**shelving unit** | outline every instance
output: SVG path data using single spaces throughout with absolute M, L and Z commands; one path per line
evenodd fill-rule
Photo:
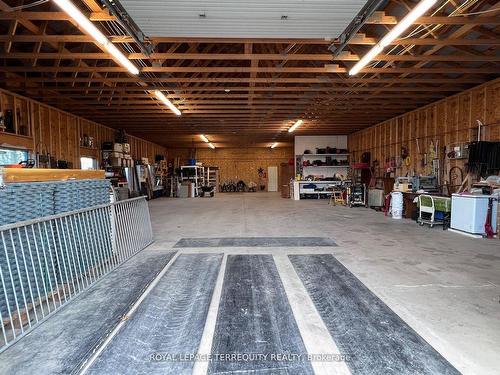
M 294 181 L 293 184 L 293 196 L 292 196 L 294 200 L 300 200 L 300 195 L 316 196 L 318 200 L 323 196 L 327 196 L 329 197 L 332 193 L 332 191 L 316 191 L 313 189 L 304 188 L 304 184 L 305 185 L 313 184 L 321 188 L 325 189 L 329 187 L 335 186 L 339 186 L 343 183 L 340 181 Z
M 350 153 L 337 153 L 333 154 L 303 154 L 298 156 L 302 156 L 305 157 L 308 156 L 313 157 L 330 156 L 350 156 Z
M 194 185 L 195 196 L 200 196 L 201 187 L 205 185 L 205 177 L 204 166 L 194 166 L 181 166 L 181 183 L 185 181 L 191 181 Z
M 302 179 L 293 183 L 293 199 L 297 200 L 303 197 L 315 197 L 319 198 L 332 195 L 332 191 L 325 191 L 328 187 L 342 185 L 341 179 L 347 179 L 350 171 L 350 153 L 304 153 L 305 150 L 311 150 L 324 149 L 328 151 L 333 150 L 347 150 L 347 136 L 297 136 L 295 139 L 295 176 L 300 175 Z M 305 161 L 312 164 L 313 160 L 320 160 L 325 164 L 332 164 L 330 165 L 304 165 Z M 304 188 L 307 184 L 312 184 L 316 185 L 318 189 L 324 189 L 320 191 Z M 340 165 L 333 165 L 335 163 Z
M 219 167 L 209 166 L 205 168 L 205 181 L 207 186 L 213 186 L 215 189 L 215 191 L 218 191 L 220 185 L 219 176 Z
M 349 160 L 350 154 L 345 153 L 341 154 L 307 154 L 297 155 L 297 157 L 301 157 L 301 163 L 303 164 L 304 160 L 316 159 L 314 160 L 325 159 L 330 158 L 337 161 L 347 161 L 347 163 L 343 165 L 314 165 L 306 166 L 302 165 L 303 168 L 349 168 Z

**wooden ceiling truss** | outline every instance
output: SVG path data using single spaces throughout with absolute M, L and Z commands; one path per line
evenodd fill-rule
M 375 124 L 497 77 L 500 71 L 499 37 L 500 3 L 494 0 L 443 1 L 432 13 L 420 18 L 401 39 L 397 40 L 356 76 L 350 78 L 346 72 L 416 4 L 411 0 L 391 0 L 385 8 L 374 13 L 334 60 L 328 46 L 336 41 L 303 39 L 171 38 L 167 36 L 148 36 L 153 52 L 148 56 L 124 30 L 113 16 L 95 0 L 73 0 L 81 9 L 142 72 L 138 77 L 132 76 L 77 27 L 70 18 L 51 2 L 19 11 L 13 9 L 32 0 L 0 0 L 0 78 L 2 87 L 112 127 L 119 128 L 167 146 L 189 146 L 197 134 L 207 134 L 218 146 L 232 146 L 238 139 L 248 145 L 262 145 L 276 141 L 286 143 L 292 141 L 286 129 L 300 117 L 305 122 L 296 134 L 347 134 Z M 155 99 L 147 90 L 161 88 L 184 114 L 178 118 Z

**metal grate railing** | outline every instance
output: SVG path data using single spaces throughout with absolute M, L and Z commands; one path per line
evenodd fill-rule
M 70 300 L 129 258 L 147 246 L 152 242 L 152 232 L 147 200 L 143 197 L 136 198 L 8 225 L 0 227 L 0 319 L 1 323 L 0 352 L 24 335 Z

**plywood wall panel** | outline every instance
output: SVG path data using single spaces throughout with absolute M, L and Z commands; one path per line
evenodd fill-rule
M 115 136 L 115 130 L 104 126 L 92 121 L 74 115 L 4 90 L 0 88 L 0 96 L 2 108 L 11 108 L 15 102 L 25 106 L 29 105 L 31 109 L 27 118 L 30 122 L 31 134 L 30 139 L 0 132 L 0 145 L 8 140 L 10 145 L 22 147 L 27 147 L 34 152 L 50 153 L 54 158 L 68 161 L 73 164 L 73 168 L 79 168 L 80 154 L 100 157 L 100 153 L 96 150 L 86 150 L 80 147 L 80 139 L 85 134 L 94 138 L 95 145 L 99 148 L 102 142 L 113 141 Z M 132 146 L 132 155 L 135 160 L 144 157 L 148 157 L 150 161 L 154 162 L 156 154 L 165 155 L 167 150 L 161 146 L 137 137 L 129 136 Z
M 204 148 L 195 150 L 196 160 L 207 165 L 220 167 L 220 181 L 222 182 L 231 180 L 236 181 L 243 180 L 246 184 L 252 182 L 259 183 L 258 169 L 263 168 L 266 173 L 269 166 L 277 166 L 280 174 L 280 164 L 285 163 L 294 158 L 294 152 L 293 148 L 277 148 L 273 149 L 267 148 L 227 148 L 214 150 Z M 171 149 L 168 153 L 169 158 L 174 158 L 179 157 L 181 164 L 185 164 L 191 156 L 192 150 L 188 149 Z
M 448 98 L 352 134 L 349 137 L 349 147 L 353 155 L 353 160 L 359 161 L 362 153 L 369 151 L 372 155 L 372 160 L 379 160 L 382 166 L 386 158 L 400 156 L 401 145 L 408 147 L 412 161 L 412 167 L 399 171 L 403 174 L 409 171 L 417 173 L 428 173 L 429 169 L 424 167 L 421 162 L 422 156 L 418 154 L 417 145 L 417 138 L 422 153 L 427 152 L 431 141 L 438 144 L 440 148 L 440 158 L 444 158 L 444 146 L 459 142 L 469 142 L 477 139 L 477 120 L 482 121 L 485 125 L 483 140 L 500 141 L 500 79 L 496 79 L 485 84 Z M 455 165 L 463 167 L 463 161 L 451 161 L 447 167 Z M 379 134 L 383 134 L 382 139 Z

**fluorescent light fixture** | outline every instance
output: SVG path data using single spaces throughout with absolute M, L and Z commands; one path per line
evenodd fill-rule
M 271 149 L 273 149 L 277 147 L 278 146 L 278 142 L 276 142 L 271 145 Z
M 438 0 L 423 0 L 409 13 L 380 41 L 380 45 L 385 48 L 387 46 L 398 37 L 420 17 L 435 4 Z
M 361 58 L 357 64 L 349 71 L 349 75 L 356 75 L 361 70 L 381 52 L 382 52 L 383 48 L 383 47 L 377 44 L 365 55 Z
M 139 74 L 138 68 L 129 61 L 106 37 L 103 33 L 99 31 L 93 23 L 69 0 L 53 0 L 61 9 L 74 19 L 74 20 L 82 29 L 96 40 L 100 44 L 123 66 L 131 73 L 135 75 Z
M 134 75 L 138 75 L 139 74 L 139 70 L 138 69 L 135 65 L 131 63 L 129 59 L 125 56 L 117 49 L 115 45 L 108 41 L 108 42 L 109 43 L 105 44 L 105 47 L 110 54 L 114 56 L 116 60 L 132 74 Z
M 216 147 L 211 143 L 208 144 L 211 149 L 215 149 Z
M 205 135 L 201 134 L 200 137 L 205 143 L 209 143 L 210 141 L 208 139 Z
M 393 28 L 386 34 L 382 40 L 375 45 L 364 57 L 360 59 L 358 63 L 349 71 L 349 75 L 356 75 L 360 71 L 374 58 L 396 39 L 420 17 L 434 5 L 438 0 L 423 0 Z
M 288 129 L 289 134 L 290 133 L 294 131 L 300 126 L 302 125 L 303 121 L 304 120 L 298 120 L 293 126 Z
M 162 101 L 165 105 L 169 107 L 169 109 L 173 111 L 177 116 L 181 116 L 181 111 L 177 108 L 172 103 L 160 90 L 155 90 L 154 93 L 158 99 Z

